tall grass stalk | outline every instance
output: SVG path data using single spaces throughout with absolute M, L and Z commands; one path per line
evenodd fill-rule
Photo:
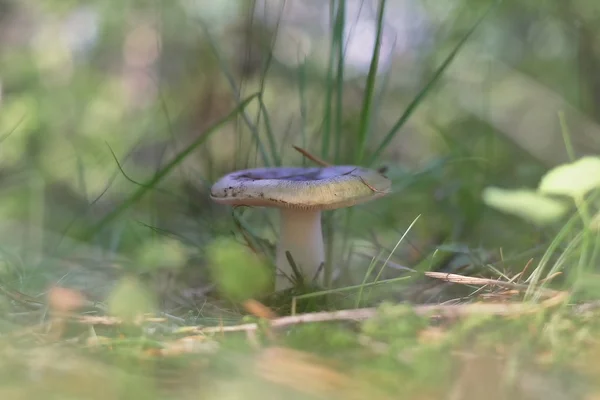
M 325 160 L 330 159 L 330 149 L 332 138 L 334 142 L 334 153 L 333 158 L 334 164 L 338 164 L 342 153 L 342 129 L 343 107 L 344 65 L 344 36 L 346 12 L 346 0 L 330 0 L 330 22 L 332 26 L 331 44 L 329 56 L 326 83 L 326 94 L 324 116 L 321 143 L 321 158 Z M 335 212 L 326 213 L 324 220 L 324 227 L 326 242 L 326 259 L 323 272 L 325 287 L 330 287 L 333 270 L 334 220 Z
M 306 66 L 303 62 L 298 69 L 298 86 L 300 109 L 300 124 L 301 142 L 304 149 L 308 148 L 307 125 L 307 109 L 306 86 Z M 307 161 L 306 157 L 302 157 L 303 166 L 306 166 Z
M 378 255 L 377 257 L 373 257 L 367 268 L 366 272 L 364 275 L 363 280 L 359 286 L 359 293 L 358 293 L 355 305 L 356 308 L 359 308 L 362 300 L 363 296 L 364 289 L 368 283 L 369 282 L 367 282 L 369 275 L 370 277 L 377 263 L 377 261 L 383 253 L 383 250 L 381 250 Z
M 566 117 L 564 111 L 560 111 L 558 114 L 558 117 L 561 128 L 561 132 L 565 146 L 566 151 L 570 161 L 575 161 L 576 158 L 574 149 L 571 138 L 571 134 L 567 124 Z
M 525 281 L 530 285 L 525 294 L 525 300 L 535 300 L 539 297 L 536 296 L 539 282 L 542 277 L 545 270 L 553 255 L 559 250 L 560 246 L 575 227 L 579 219 L 579 216 L 575 214 L 566 222 L 553 239 L 544 253 L 537 266 L 532 273 Z M 551 269 L 548 275 L 557 271 L 555 269 Z
M 334 90 L 336 87 L 336 83 L 340 81 L 339 76 L 343 71 L 343 63 L 341 64 L 339 58 L 340 54 L 343 54 L 343 39 L 345 19 L 345 0 L 331 0 L 329 9 L 330 17 L 330 23 L 332 26 L 332 32 L 326 79 L 325 83 L 326 91 L 325 95 L 324 114 L 321 143 L 321 159 L 330 159 L 330 149 L 332 137 L 332 122 L 334 110 L 333 107 L 334 103 L 333 100 Z M 339 149 L 337 149 L 335 154 L 339 154 Z
M 274 35 L 270 45 L 271 46 L 267 55 L 267 59 L 264 67 L 261 73 L 259 93 L 262 93 L 259 97 L 260 107 L 256 119 L 256 126 L 260 126 L 260 119 L 261 115 L 264 115 L 266 135 L 267 135 L 267 139 L 271 152 L 271 157 L 275 166 L 281 166 L 281 157 L 277 147 L 275 136 L 271 124 L 268 110 L 264 102 L 263 95 L 265 91 L 266 81 L 273 59 L 273 49 L 275 45 L 279 31 L 283 9 L 285 6 L 285 2 L 283 2 L 280 7 Z
M 371 156 L 368 160 L 367 165 L 372 166 L 381 156 L 399 131 L 433 88 L 450 65 L 462 48 L 484 20 L 492 9 L 498 4 L 494 2 L 474 24 L 461 39 L 442 63 L 435 71 L 433 75 L 423 88 L 409 104 L 403 113 L 384 137 Z
M 374 98 L 376 85 L 376 77 L 378 72 L 381 47 L 386 0 L 380 0 L 377 15 L 377 28 L 376 37 L 369 70 L 366 83 L 366 86 L 361 113 L 359 129 L 357 133 L 357 145 L 355 159 L 357 163 L 362 164 L 367 144 L 368 135 L 370 131 L 372 118 Z
M 146 183 L 138 187 L 138 189 L 127 198 L 123 202 L 85 233 L 83 240 L 90 240 L 110 223 L 120 216 L 150 191 L 154 189 L 169 173 L 189 156 L 195 150 L 210 138 L 216 132 L 223 126 L 238 116 L 249 104 L 253 100 L 259 97 L 260 93 L 255 93 L 242 101 L 228 114 L 210 127 L 200 136 L 180 152 L 168 163 L 156 172 L 154 176 Z
M 219 64 L 221 71 L 224 75 L 230 87 L 239 106 L 241 103 L 241 92 L 229 67 L 223 58 L 216 42 L 206 24 L 204 21 L 200 21 L 201 26 L 209 44 Z M 259 131 L 257 126 L 250 118 L 250 117 L 243 106 L 240 114 L 244 122 L 250 131 L 254 142 L 256 146 L 261 159 L 265 166 L 270 166 L 271 163 L 264 146 L 261 140 Z
M 339 164 L 342 151 L 342 138 L 343 134 L 342 130 L 343 110 L 344 80 L 344 65 L 345 61 L 344 54 L 345 49 L 344 44 L 346 12 L 346 0 L 337 0 L 336 21 L 334 28 L 334 37 L 336 41 L 337 61 L 337 67 L 335 85 L 335 92 L 336 96 L 334 126 L 334 152 L 334 163 Z

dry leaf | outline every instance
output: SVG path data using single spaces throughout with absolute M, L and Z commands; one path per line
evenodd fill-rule
M 268 319 L 274 319 L 278 317 L 278 315 L 268 307 L 257 301 L 252 299 L 244 301 L 243 305 L 246 310 L 253 315 L 259 318 Z
M 58 340 L 63 336 L 66 329 L 66 322 L 65 317 L 71 314 L 85 304 L 86 300 L 84 296 L 78 291 L 57 286 L 53 286 L 48 292 L 48 303 L 53 315 L 48 334 L 48 338 L 52 341 Z
M 53 286 L 48 292 L 48 303 L 51 310 L 56 313 L 61 314 L 68 314 L 80 308 L 85 304 L 86 300 L 82 293 L 76 290 L 57 286 Z
M 348 386 L 351 382 L 347 376 L 323 364 L 323 361 L 312 355 L 307 353 L 295 350 L 278 347 L 271 347 L 263 351 L 256 361 L 256 371 L 262 378 L 268 381 L 291 388 L 300 392 L 313 395 L 330 396 Z

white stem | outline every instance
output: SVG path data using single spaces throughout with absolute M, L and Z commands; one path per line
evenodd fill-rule
M 295 274 L 286 256 L 286 251 L 289 251 L 297 268 L 302 275 L 305 283 L 309 283 L 313 280 L 325 258 L 322 232 L 321 227 L 321 212 L 300 210 L 280 209 L 280 236 L 278 244 L 276 257 L 277 271 L 275 290 L 284 290 L 294 285 L 287 277 L 295 278 Z M 323 275 L 323 270 L 319 274 L 320 279 Z

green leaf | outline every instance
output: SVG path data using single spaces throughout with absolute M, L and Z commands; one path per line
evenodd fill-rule
M 537 224 L 542 225 L 555 222 L 565 214 L 568 208 L 566 204 L 558 200 L 547 197 L 533 190 L 525 189 L 508 190 L 495 187 L 488 187 L 483 192 L 483 200 L 486 205 L 508 214 L 514 215 Z
M 590 191 L 595 189 L 600 188 L 600 157 L 594 157 L 588 156 L 571 163 L 561 165 L 549 171 L 542 179 L 539 186 L 539 191 L 543 193 L 569 196 L 573 198 L 581 198 Z
M 154 307 L 154 299 L 146 288 L 137 280 L 131 277 L 125 277 L 118 283 L 112 291 L 107 302 L 109 313 L 113 316 L 121 318 L 127 321 L 132 321 L 140 315 L 153 311 Z
M 242 301 L 264 293 L 272 283 L 272 274 L 267 266 L 251 250 L 232 239 L 221 238 L 214 241 L 210 246 L 208 250 L 208 256 L 210 271 L 221 292 L 237 301 Z
M 159 240 L 149 240 L 139 247 L 136 258 L 138 269 L 146 271 L 161 268 L 179 268 L 183 266 L 187 260 L 185 248 L 180 241 L 170 238 L 163 238 Z

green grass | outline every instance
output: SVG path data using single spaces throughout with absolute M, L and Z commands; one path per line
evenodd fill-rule
M 573 203 L 572 214 L 541 229 L 483 206 L 480 190 L 494 183 L 528 186 L 548 169 L 509 143 L 483 121 L 463 116 L 443 126 L 427 119 L 449 68 L 487 23 L 507 11 L 496 2 L 477 5 L 429 59 L 430 69 L 411 91 L 390 88 L 393 73 L 379 74 L 380 48 L 376 46 L 361 88 L 346 80 L 344 33 L 352 7 L 344 0 L 331 0 L 331 44 L 322 67 L 310 62 L 291 69 L 276 62 L 271 51 L 282 20 L 270 31 L 244 20 L 244 49 L 258 49 L 264 55 L 254 73 L 241 73 L 227 41 L 231 36 L 212 30 L 210 21 L 191 18 L 176 5 L 161 7 L 165 51 L 180 54 L 182 60 L 161 60 L 174 69 L 150 112 L 128 113 L 100 128 L 132 133 L 123 143 L 113 131 L 107 140 L 83 135 L 86 106 L 103 91 L 102 79 L 111 80 L 95 64 L 76 66 L 77 84 L 48 91 L 36 73 L 16 65 L 24 59 L 0 51 L 2 65 L 8 65 L 6 103 L 22 90 L 40 102 L 28 111 L 37 125 L 8 125 L 0 150 L 23 151 L 21 162 L 7 166 L 0 187 L 0 211 L 12 225 L 0 226 L 0 308 L 0 398 L 146 399 L 307 398 L 479 398 L 497 393 L 512 398 L 547 398 L 546 388 L 565 398 L 597 394 L 598 316 L 597 299 L 600 240 L 592 222 L 600 206 L 594 194 Z M 271 293 L 266 282 L 272 271 L 277 232 L 272 213 L 266 210 L 221 207 L 211 203 L 207 193 L 213 179 L 232 170 L 256 166 L 311 165 L 311 161 L 292 150 L 294 144 L 331 163 L 386 168 L 394 190 L 384 198 L 349 210 L 324 213 L 323 226 L 326 243 L 325 286 L 319 287 L 307 282 L 284 293 Z M 62 161 L 38 163 L 55 138 L 74 147 L 77 185 L 69 186 L 44 169 Z M 402 161 L 396 142 L 415 130 L 436 143 L 434 159 L 422 164 Z M 130 137 L 164 146 L 160 165 L 149 170 L 135 163 L 136 154 L 127 154 Z M 508 288 L 443 282 L 423 276 L 430 270 L 509 281 Z M 52 285 L 69 287 L 88 296 L 77 312 L 62 321 L 55 313 L 68 299 L 66 293 L 50 302 Z M 107 25 L 120 27 L 103 34 L 101 60 L 121 45 L 124 28 L 118 17 L 107 10 Z M 89 201 L 91 166 L 107 159 L 106 189 Z M 382 41 L 386 14 L 395 4 L 380 0 L 375 10 L 376 45 Z M 280 317 L 307 314 L 307 320 L 272 329 L 264 316 L 268 311 Z M 577 159 L 568 118 L 562 113 L 558 119 L 570 160 Z M 547 288 L 567 293 L 567 301 L 549 305 L 544 303 Z M 505 305 L 543 304 L 532 314 L 501 309 Z M 72 92 L 78 101 L 77 114 L 64 111 Z M 522 178 L 516 165 L 529 166 L 534 172 Z M 425 313 L 422 303 L 440 304 L 443 308 Z M 148 313 L 141 323 L 127 319 L 143 310 Z M 346 310 L 352 315 L 338 319 L 327 313 Z M 477 313 L 478 304 L 497 311 Z M 249 332 L 235 326 L 256 323 Z M 330 320 L 314 321 L 325 314 Z M 369 318 L 351 316 L 364 312 Z

